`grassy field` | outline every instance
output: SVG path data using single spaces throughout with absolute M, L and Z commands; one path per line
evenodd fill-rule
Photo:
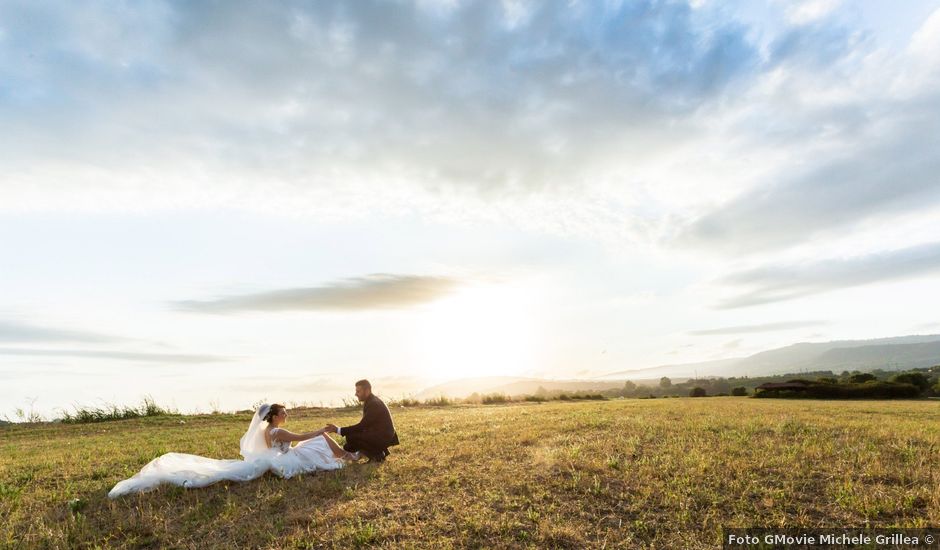
M 253 482 L 189 490 L 173 487 L 111 501 L 105 495 L 112 486 L 161 453 L 173 451 L 236 459 L 238 441 L 250 415 L 210 415 L 195 417 L 158 417 L 82 425 L 49 424 L 0 426 L 0 547 L 64 547 L 297 548 L 377 546 L 394 547 L 629 547 L 694 548 L 719 546 L 721 526 L 940 526 L 940 403 L 933 401 L 798 401 L 737 398 L 689 398 L 393 409 L 402 443 L 384 465 L 353 465 L 343 470 L 283 480 L 270 474 Z M 288 428 L 302 429 L 357 420 L 357 411 L 293 411 Z

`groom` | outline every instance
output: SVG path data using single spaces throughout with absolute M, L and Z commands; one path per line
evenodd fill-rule
M 327 425 L 327 430 L 347 438 L 343 448 L 347 451 L 368 457 L 370 462 L 383 462 L 389 454 L 388 447 L 398 445 L 399 441 L 394 427 L 388 407 L 376 396 L 371 392 L 371 383 L 365 379 L 355 382 L 355 394 L 358 400 L 363 403 L 363 415 L 361 421 L 354 425 L 340 428 L 332 424 Z

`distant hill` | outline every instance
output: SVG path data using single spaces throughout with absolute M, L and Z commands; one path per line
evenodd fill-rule
M 877 345 L 831 349 L 820 356 L 819 361 L 827 365 L 832 365 L 832 370 L 841 369 L 856 369 L 861 370 L 879 368 L 884 368 L 892 370 L 912 368 L 928 367 L 940 364 L 940 341 L 914 344 L 894 345 Z
M 474 393 L 483 394 L 501 393 L 508 395 L 523 395 L 534 394 L 541 388 L 551 392 L 555 391 L 578 392 L 601 391 L 607 389 L 619 388 L 623 387 L 623 381 L 595 380 L 550 380 L 533 378 L 494 377 L 457 380 L 427 388 L 418 393 L 415 398 L 421 400 L 428 399 L 444 395 L 448 397 L 461 398 L 466 397 Z
M 646 378 L 661 376 L 754 376 L 827 370 L 838 372 L 845 370 L 870 370 L 878 368 L 886 370 L 901 370 L 926 367 L 940 364 L 940 335 L 917 335 L 867 340 L 850 340 L 821 343 L 799 343 L 781 348 L 766 351 L 742 358 L 695 363 L 670 365 L 613 372 L 600 378 L 607 379 L 617 379 L 641 377 Z
M 500 393 L 508 395 L 533 395 L 541 388 L 549 392 L 593 392 L 622 387 L 626 378 L 640 385 L 657 385 L 661 376 L 666 376 L 677 382 L 689 377 L 721 377 L 742 376 L 757 377 L 800 372 L 858 370 L 902 370 L 940 365 L 940 335 L 919 335 L 866 340 L 850 340 L 821 343 L 801 343 L 762 352 L 746 357 L 685 364 L 666 365 L 613 372 L 592 380 L 554 380 L 520 377 L 488 377 L 456 380 L 424 389 L 413 397 L 423 400 L 441 396 L 463 398 L 475 393 L 482 394 Z

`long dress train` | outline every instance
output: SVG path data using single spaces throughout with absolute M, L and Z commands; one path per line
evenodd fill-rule
M 322 470 L 334 470 L 344 467 L 343 461 L 335 457 L 327 442 L 320 436 L 302 442 L 291 448 L 289 442 L 280 442 L 270 449 L 264 441 L 264 430 L 268 423 L 261 420 L 268 412 L 263 405 L 254 416 L 252 422 L 240 443 L 240 451 L 244 459 L 215 459 L 183 453 L 167 453 L 153 460 L 142 468 L 137 474 L 116 484 L 107 495 L 112 499 L 131 493 L 149 491 L 164 483 L 190 488 L 204 487 L 223 480 L 244 482 L 258 478 L 269 470 L 284 478 L 290 478 L 299 474 Z

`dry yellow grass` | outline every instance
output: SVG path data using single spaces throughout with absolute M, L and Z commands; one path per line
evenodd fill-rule
M 716 547 L 722 526 L 940 526 L 940 404 L 935 401 L 874 401 L 840 402 L 707 398 L 394 409 L 402 444 L 383 466 L 355 465 L 341 471 L 282 480 L 271 475 L 247 484 L 221 484 L 196 491 L 169 487 L 109 502 L 106 491 L 160 453 L 175 451 L 232 459 L 249 415 L 221 415 L 179 418 L 159 417 L 85 425 L 49 424 L 0 428 L 0 546 L 9 547 L 343 548 L 361 546 L 433 548 L 462 547 Z M 294 411 L 290 425 L 298 429 L 354 420 L 358 412 Z

